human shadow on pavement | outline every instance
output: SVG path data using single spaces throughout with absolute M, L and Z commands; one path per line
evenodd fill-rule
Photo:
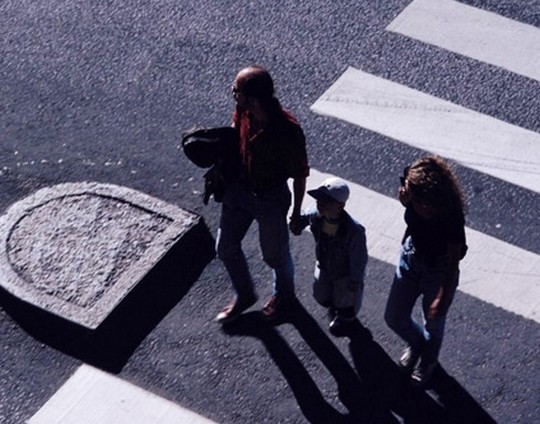
M 464 422 L 494 424 L 497 423 L 476 401 L 454 378 L 447 374 L 443 368 L 439 367 L 431 382 L 427 388 L 430 393 L 437 398 L 438 402 L 442 404 L 450 417 L 452 423 L 466 423 Z
M 349 413 L 341 413 L 326 400 L 313 379 L 295 353 L 273 325 L 265 320 L 260 312 L 251 312 L 242 315 L 233 322 L 223 326 L 223 331 L 230 335 L 255 337 L 261 340 L 273 360 L 279 368 L 289 385 L 306 419 L 311 423 L 323 424 L 358 423 L 369 423 L 374 422 L 395 423 L 399 422 L 387 411 L 374 411 L 372 395 L 367 389 L 365 384 L 359 379 L 353 368 L 311 315 L 299 303 L 297 308 L 286 321 L 294 326 L 311 349 L 318 357 L 335 379 L 338 387 L 338 396 L 341 402 L 347 409 Z M 378 420 L 374 421 L 374 414 L 378 415 Z
M 395 416 L 399 416 L 404 424 L 413 423 L 425 424 L 440 423 L 473 423 L 477 424 L 496 423 L 469 394 L 451 377 L 439 366 L 428 385 L 423 389 L 415 388 L 410 384 L 409 377 L 403 374 L 394 362 L 378 344 L 370 337 L 366 336 L 367 329 L 357 321 L 347 334 L 350 339 L 350 350 L 352 359 L 358 375 L 369 391 L 373 394 L 379 409 L 392 411 Z
M 183 236 L 126 296 L 98 327 L 94 330 L 57 316 L 17 298 L 0 287 L 0 304 L 4 309 L 25 331 L 38 340 L 62 352 L 92 365 L 113 373 L 119 372 L 142 341 L 158 324 L 173 307 L 187 294 L 206 266 L 215 256 L 214 241 L 202 219 L 199 224 Z

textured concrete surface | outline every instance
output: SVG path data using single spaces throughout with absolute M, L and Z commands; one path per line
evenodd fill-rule
M 0 220 L 0 282 L 7 291 L 22 300 L 91 329 L 95 329 L 141 280 L 177 241 L 198 223 L 199 216 L 134 190 L 118 186 L 93 183 L 72 183 L 43 189 L 13 205 Z

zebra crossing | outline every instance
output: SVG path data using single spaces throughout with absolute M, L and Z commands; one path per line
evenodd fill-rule
M 346 121 L 418 148 L 436 153 L 476 170 L 540 194 L 540 134 L 496 119 L 351 67 L 311 106 L 313 112 Z M 386 29 L 455 52 L 539 80 L 540 30 L 449 0 L 414 0 Z M 63 387 L 30 419 L 29 424 L 110 423 L 205 423 L 209 421 L 179 407 L 173 403 L 113 377 L 83 365 Z M 468 228 L 467 235 L 471 249 L 463 264 L 460 290 L 540 324 L 540 255 L 517 247 Z M 367 227 L 370 256 L 387 263 L 394 263 L 403 229 L 401 207 L 397 201 L 350 181 L 352 192 L 348 207 Z M 464 42 L 464 37 L 454 40 L 449 36 L 456 33 L 456 26 L 469 28 L 471 37 L 476 40 L 482 34 L 486 36 L 479 48 L 473 49 L 474 42 Z M 307 186 L 315 186 L 330 174 L 313 170 Z M 501 36 L 511 47 L 501 46 Z M 513 285 L 505 284 L 511 277 Z

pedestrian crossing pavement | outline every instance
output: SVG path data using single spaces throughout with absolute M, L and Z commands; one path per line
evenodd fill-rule
M 340 78 L 312 107 L 312 111 L 344 120 L 422 149 L 434 152 L 477 170 L 540 193 L 540 134 L 511 125 L 350 67 Z M 471 249 L 463 264 L 460 290 L 539 323 L 540 275 L 539 256 L 468 228 L 467 233 Z M 83 366 L 31 420 L 29 424 L 60 423 L 93 423 L 87 417 L 97 415 L 87 413 L 99 407 L 99 402 L 89 404 L 73 397 L 73 393 L 86 387 L 90 398 L 98 394 L 111 393 L 100 419 L 99 423 L 144 422 L 206 422 L 203 417 L 183 415 L 186 411 L 133 386 L 126 387 L 119 380 Z M 352 193 L 348 208 L 367 226 L 370 255 L 387 263 L 394 263 L 397 258 L 399 242 L 403 230 L 402 209 L 396 200 L 369 190 L 351 181 Z M 445 19 L 451 17 L 462 23 L 461 5 L 456 2 L 415 1 L 388 29 L 510 70 L 536 79 L 537 66 L 531 71 L 528 64 L 512 67 L 521 61 L 521 56 L 535 57 L 519 51 L 519 61 L 511 57 L 508 62 L 500 63 L 499 57 L 506 57 L 507 51 L 496 53 L 497 58 L 480 57 L 478 53 L 467 51 L 459 43 L 443 46 L 441 41 L 430 39 L 424 34 L 415 33 L 413 29 L 429 29 L 423 23 L 436 18 L 432 7 L 430 16 L 425 10 L 429 4 L 435 5 Z M 490 16 L 485 28 L 512 26 L 516 24 Z M 308 185 L 313 187 L 329 175 L 313 169 Z M 424 32 L 441 31 L 440 17 L 436 27 Z M 56 417 L 59 411 L 64 411 L 65 422 Z M 480 17 L 487 20 L 485 12 L 477 11 Z M 507 278 L 512 278 L 513 285 L 504 284 Z M 158 415 L 165 410 L 174 415 Z M 484 42 L 481 50 L 490 50 Z M 500 33 L 491 36 L 496 41 Z M 142 418 L 147 421 L 135 421 Z

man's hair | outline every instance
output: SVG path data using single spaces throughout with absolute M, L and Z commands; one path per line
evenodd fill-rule
M 264 68 L 260 66 L 255 65 L 247 68 L 250 72 L 244 77 L 242 92 L 248 97 L 253 97 L 263 101 L 268 101 L 274 97 L 274 83 L 268 71 Z

